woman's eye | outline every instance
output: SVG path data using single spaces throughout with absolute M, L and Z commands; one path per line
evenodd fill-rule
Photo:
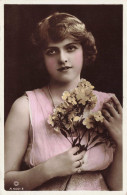
M 51 55 L 55 55 L 56 54 L 56 50 L 54 49 L 49 49 L 51 50 L 47 50 L 46 53 L 46 54 L 50 56 Z
M 76 50 L 78 48 L 75 46 L 69 46 L 67 49 L 67 51 L 71 52 Z

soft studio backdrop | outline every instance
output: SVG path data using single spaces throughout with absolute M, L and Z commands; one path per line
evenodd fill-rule
M 95 63 L 88 67 L 84 73 L 84 77 L 88 80 L 94 85 L 96 90 L 107 92 L 115 93 L 122 104 L 122 23 L 122 5 L 77 5 L 5 5 L 4 9 L 5 15 L 5 23 L 4 21 L 5 29 L 5 42 L 4 46 L 5 56 L 5 80 L 4 84 L 5 88 L 5 120 L 13 102 L 27 90 L 31 90 L 35 88 L 42 87 L 44 83 L 45 78 L 38 65 L 40 62 L 36 59 L 35 52 L 32 48 L 32 43 L 31 45 L 30 38 L 31 34 L 35 27 L 37 22 L 46 17 L 50 14 L 57 11 L 61 12 L 67 12 L 76 16 L 83 21 L 86 25 L 88 30 L 92 32 L 95 38 L 98 51 L 97 59 L 96 59 Z

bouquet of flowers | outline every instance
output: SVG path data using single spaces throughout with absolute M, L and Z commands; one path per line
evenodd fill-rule
M 83 150 L 87 151 L 88 150 L 93 147 L 103 143 L 106 142 L 109 146 L 113 145 L 113 143 L 106 130 L 104 129 L 103 124 L 103 117 L 101 111 L 93 112 L 92 111 L 95 106 L 97 102 L 97 98 L 95 94 L 93 92 L 94 86 L 91 85 L 91 83 L 84 79 L 81 79 L 77 86 L 74 90 L 70 92 L 65 90 L 62 96 L 63 102 L 56 107 L 53 112 L 49 117 L 48 122 L 54 129 L 56 131 L 63 134 L 68 140 L 71 143 L 72 147 L 77 146 L 80 148 L 80 152 Z M 85 134 L 87 134 L 87 143 L 82 145 L 81 141 Z

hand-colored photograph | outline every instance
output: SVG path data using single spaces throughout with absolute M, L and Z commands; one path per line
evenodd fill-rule
M 5 4 L 4 7 L 4 113 L 5 126 L 4 135 L 5 140 L 4 143 L 5 148 L 4 153 L 5 159 L 4 172 L 4 189 L 8 191 L 123 191 L 123 160 L 122 124 L 123 90 L 123 4 L 108 4 L 104 5 L 98 4 L 62 4 L 46 4 L 23 4 L 19 5 L 13 4 Z

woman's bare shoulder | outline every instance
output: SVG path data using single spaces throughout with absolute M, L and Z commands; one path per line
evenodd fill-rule
M 6 121 L 5 126 L 6 127 L 11 127 L 11 126 L 15 127 L 19 127 L 20 125 L 20 128 L 23 127 L 23 129 L 28 129 L 29 127 L 29 105 L 28 100 L 26 95 L 24 95 L 22 96 L 17 99 L 16 99 L 11 108 Z
M 26 112 L 25 113 L 27 112 L 28 114 L 29 110 L 29 106 L 28 99 L 26 95 L 24 95 L 15 100 L 11 108 L 11 110 L 13 110 L 17 112 L 24 112 L 22 113 Z

